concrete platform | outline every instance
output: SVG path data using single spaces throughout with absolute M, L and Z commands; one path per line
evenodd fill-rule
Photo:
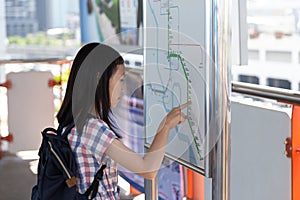
M 23 200 L 30 199 L 31 195 L 31 191 L 32 187 L 36 184 L 36 176 L 31 172 L 29 164 L 31 160 L 23 160 L 15 155 L 14 154 L 4 153 L 2 158 L 0 161 L 0 199 L 7 200 Z
M 30 167 L 35 160 L 24 160 L 14 154 L 4 152 L 1 160 L 0 158 L 0 200 L 29 200 L 31 197 L 31 191 L 32 187 L 36 184 L 36 176 L 30 169 Z M 134 199 L 134 196 L 126 196 L 121 189 L 121 200 L 129 200 Z

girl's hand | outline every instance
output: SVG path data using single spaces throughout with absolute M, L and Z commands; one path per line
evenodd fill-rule
M 184 122 L 187 118 L 187 117 L 183 112 L 182 114 L 182 110 L 191 104 L 191 101 L 188 101 L 188 102 L 172 109 L 164 118 L 160 124 L 159 129 L 159 130 L 164 127 L 170 130 L 175 127 L 175 126 Z

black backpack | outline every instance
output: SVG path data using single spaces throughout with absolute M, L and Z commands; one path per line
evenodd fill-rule
M 42 143 L 39 150 L 39 157 L 37 180 L 37 184 L 32 189 L 31 200 L 65 200 L 88 200 L 92 191 L 91 200 L 95 197 L 98 191 L 99 181 L 102 180 L 103 171 L 106 166 L 102 165 L 101 167 L 95 175 L 92 185 L 91 185 L 83 195 L 77 192 L 76 182 L 77 168 L 76 161 L 71 148 L 70 147 L 67 137 L 71 130 L 74 126 L 74 124 L 70 124 L 63 133 L 63 127 L 59 127 L 57 130 L 53 128 L 47 128 L 42 131 Z

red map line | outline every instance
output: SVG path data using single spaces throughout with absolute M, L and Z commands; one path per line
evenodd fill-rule
M 172 43 L 169 45 L 183 46 L 202 46 L 199 44 L 179 44 L 173 43 L 172 45 Z

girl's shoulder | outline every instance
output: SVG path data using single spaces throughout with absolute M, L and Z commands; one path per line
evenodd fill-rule
M 89 118 L 87 121 L 86 126 L 89 127 L 101 127 L 110 129 L 109 128 L 109 127 L 106 122 L 99 118 L 93 117 L 94 118 Z
M 88 134 L 97 134 L 102 133 L 100 134 L 106 133 L 104 134 L 111 135 L 111 134 L 115 135 L 114 133 L 107 124 L 106 122 L 99 118 L 89 118 L 84 128 L 84 132 L 86 132 Z

